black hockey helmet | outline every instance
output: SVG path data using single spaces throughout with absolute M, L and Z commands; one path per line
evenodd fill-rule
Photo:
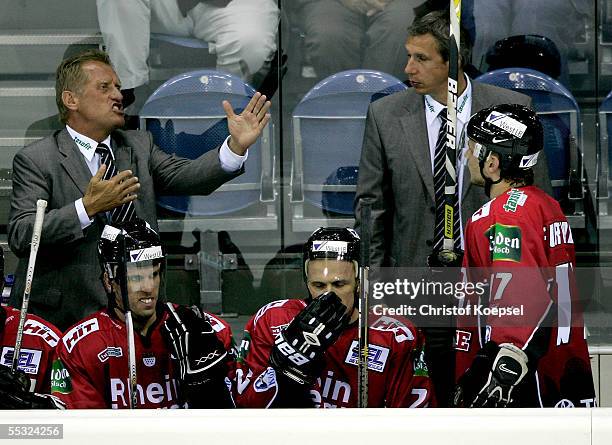
M 500 104 L 481 110 L 472 116 L 467 125 L 467 137 L 477 143 L 473 154 L 479 161 L 482 167 L 490 152 L 494 152 L 500 156 L 500 168 L 502 173 L 514 170 L 527 170 L 536 164 L 539 152 L 543 145 L 543 130 L 541 122 L 534 111 L 524 106 L 515 104 Z
M 111 280 L 117 279 L 118 268 L 125 260 L 126 264 L 137 263 L 151 260 L 155 264 L 163 261 L 165 254 L 158 234 L 151 228 L 147 222 L 139 218 L 133 220 L 105 226 L 98 244 L 99 259 L 103 272 L 106 272 Z
M 313 232 L 304 245 L 303 255 L 304 279 L 307 280 L 307 267 L 308 261 L 320 259 L 334 259 L 338 261 L 344 261 L 353 262 L 358 266 L 360 255 L 360 239 L 358 234 L 353 229 L 349 228 L 332 227 L 328 228 L 321 227 Z
M 561 55 L 555 43 L 549 38 L 539 35 L 527 34 L 529 35 L 515 35 L 497 41 L 488 51 L 485 59 L 488 65 L 488 71 L 503 68 L 522 67 L 536 70 L 546 74 L 554 78 L 558 78 L 561 72 Z

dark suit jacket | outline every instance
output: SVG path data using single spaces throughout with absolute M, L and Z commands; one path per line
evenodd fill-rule
M 105 215 L 97 215 L 90 226 L 82 231 L 73 201 L 83 197 L 92 176 L 81 153 L 67 131 L 63 129 L 20 150 L 13 160 L 13 184 L 8 229 L 9 246 L 19 258 L 15 283 L 11 296 L 11 304 L 20 307 L 24 286 L 37 199 L 44 199 L 48 201 L 31 293 L 30 310 L 58 326 L 61 330 L 106 305 L 107 298 L 100 279 L 101 271 L 97 256 L 97 242 L 106 221 Z M 118 131 L 112 133 L 112 141 L 117 171 L 129 169 L 138 177 L 141 186 L 135 204 L 136 214 L 147 221 L 157 230 L 156 206 L 156 194 L 209 194 L 225 182 L 242 173 L 228 174 L 222 170 L 218 157 L 218 150 L 212 150 L 193 161 L 166 154 L 155 146 L 149 133 L 138 131 Z
M 360 164 L 356 198 L 356 229 L 360 227 L 360 210 L 358 204 L 360 198 L 374 198 L 372 214 L 371 264 L 375 266 L 426 267 L 426 259 L 432 250 L 433 229 L 435 222 L 435 197 L 423 97 L 411 89 L 379 99 L 371 104 L 368 111 Z M 472 81 L 472 114 L 486 107 L 504 103 L 531 104 L 530 98 L 519 93 Z M 468 166 L 464 170 L 461 213 L 464 229 L 466 220 L 483 204 L 488 200 L 483 188 L 471 185 Z M 548 193 L 552 193 L 545 156 L 541 156 L 535 169 L 536 184 Z

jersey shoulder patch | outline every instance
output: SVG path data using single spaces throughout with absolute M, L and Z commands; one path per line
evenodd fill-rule
M 23 331 L 24 335 L 28 335 L 41 337 L 50 347 L 55 348 L 59 342 L 60 337 L 53 329 L 40 321 L 35 319 L 28 318 L 25 323 Z
M 253 325 L 255 326 L 262 317 L 267 313 L 273 309 L 278 308 L 285 306 L 293 306 L 292 303 L 301 304 L 305 307 L 305 303 L 301 300 L 295 300 L 286 299 L 282 300 L 279 300 L 271 302 L 267 304 L 258 310 L 253 319 Z
M 487 217 L 490 213 L 490 209 L 492 201 L 490 201 L 486 203 L 478 210 L 472 215 L 471 221 L 474 222 L 478 221 L 480 219 Z
M 98 319 L 94 317 L 87 320 L 77 325 L 65 333 L 62 339 L 68 353 L 71 353 L 77 343 L 84 338 L 90 334 L 99 330 L 100 329 Z

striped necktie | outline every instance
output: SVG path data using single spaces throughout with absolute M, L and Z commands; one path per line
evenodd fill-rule
M 107 168 L 103 178 L 105 180 L 109 180 L 117 174 L 117 170 L 109 148 L 104 144 L 99 144 L 96 149 L 96 153 L 98 153 L 101 160 L 101 164 L 106 164 Z M 135 216 L 135 209 L 132 201 L 131 201 L 115 208 L 110 211 L 111 222 L 116 223 L 133 220 Z
M 444 216 L 445 198 L 446 170 L 445 166 L 446 156 L 446 134 L 447 136 L 446 125 L 447 121 L 446 114 L 446 108 L 443 108 L 438 116 L 441 120 L 441 124 L 435 148 L 434 157 L 434 187 L 436 207 L 434 237 L 434 251 L 442 250 L 444 237 Z M 459 204 L 458 199 L 456 199 L 454 209 L 454 221 L 453 228 L 455 244 L 454 243 L 455 250 L 459 250 L 461 246 L 460 235 L 460 227 Z M 456 165 L 460 165 L 458 156 L 456 160 Z M 457 183 L 456 191 L 460 188 Z

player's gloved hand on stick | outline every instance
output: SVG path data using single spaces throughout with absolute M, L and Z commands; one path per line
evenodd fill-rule
M 311 385 L 319 375 L 324 364 L 323 354 L 328 347 L 335 342 L 348 322 L 347 308 L 334 292 L 327 292 L 313 299 L 291 322 L 280 334 L 276 339 L 270 358 L 270 364 L 280 373 L 300 384 Z
M 523 380 L 528 372 L 528 357 L 524 351 L 510 343 L 503 343 L 498 346 L 493 342 L 489 342 L 479 351 L 470 369 L 461 377 L 455 390 L 454 405 L 460 407 L 504 407 L 511 406 L 517 392 L 517 387 Z
M 170 315 L 164 323 L 164 329 L 168 343 L 179 367 L 182 384 L 188 392 L 196 389 L 200 386 L 215 382 L 225 385 L 223 381 L 227 374 L 226 358 L 227 352 L 215 332 L 207 316 L 202 313 L 198 307 L 194 306 L 188 308 L 179 306 L 175 308 L 171 303 L 167 303 Z
M 41 394 L 29 392 L 30 380 L 24 372 L 18 370 L 14 374 L 9 367 L 0 365 L 0 410 L 5 409 L 65 409 L 65 405 L 57 397 L 47 394 Z
M 427 259 L 427 263 L 428 267 L 433 268 L 461 267 L 463 259 L 464 254 L 465 253 L 461 250 L 456 251 L 443 250 L 439 251 L 435 251 L 429 255 Z

